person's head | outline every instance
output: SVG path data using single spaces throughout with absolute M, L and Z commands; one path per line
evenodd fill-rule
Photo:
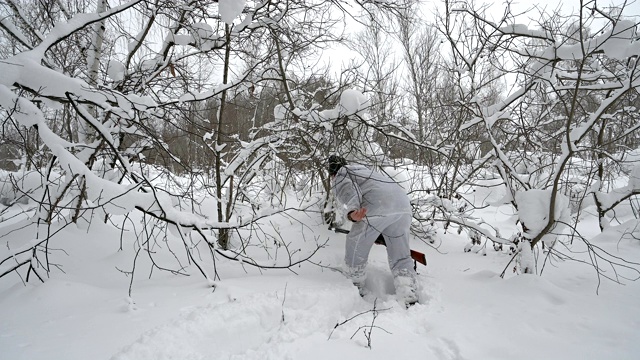
M 331 155 L 328 159 L 328 168 L 330 176 L 335 176 L 342 166 L 347 165 L 347 163 L 345 159 L 344 158 L 337 155 Z

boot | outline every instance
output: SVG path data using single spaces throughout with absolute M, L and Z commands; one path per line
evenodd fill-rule
M 413 305 L 418 302 L 417 282 L 414 276 L 411 276 L 407 274 L 400 274 L 394 277 L 394 283 L 396 290 L 396 296 L 399 302 L 404 303 L 407 308 Z
M 366 273 L 365 271 L 366 265 L 359 267 L 349 267 L 349 276 L 355 286 L 358 288 L 360 296 L 363 297 L 369 293 L 369 290 L 365 288 Z

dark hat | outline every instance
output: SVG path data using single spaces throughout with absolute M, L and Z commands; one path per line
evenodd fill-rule
M 347 165 L 347 163 L 345 159 L 344 158 L 337 155 L 331 155 L 328 159 L 328 164 L 329 174 L 332 176 L 336 175 L 342 166 Z

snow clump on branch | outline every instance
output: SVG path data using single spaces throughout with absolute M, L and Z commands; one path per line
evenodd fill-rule
M 363 116 L 366 110 L 370 105 L 369 99 L 363 94 L 360 91 L 352 89 L 348 89 L 343 91 L 340 97 L 340 115 L 348 116 L 353 115 Z
M 518 216 L 521 222 L 525 227 L 523 235 L 525 238 L 532 239 L 539 235 L 547 225 L 549 215 L 552 192 L 548 190 L 532 189 L 530 190 L 517 192 L 515 196 L 516 203 L 521 204 L 518 208 Z M 543 236 L 542 240 L 547 246 L 552 246 L 556 238 L 566 226 L 565 224 L 570 222 L 571 218 L 569 203 L 569 199 L 560 193 L 556 194 L 554 212 L 554 223 L 552 228 Z
M 219 11 L 221 19 L 228 25 L 232 25 L 235 18 L 239 16 L 242 12 L 246 4 L 246 0 L 219 0 Z

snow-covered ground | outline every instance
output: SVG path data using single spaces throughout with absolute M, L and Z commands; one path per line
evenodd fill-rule
M 414 238 L 413 248 L 427 253 L 428 267 L 418 266 L 422 302 L 406 310 L 394 299 L 392 279 L 386 263 L 385 249 L 379 245 L 373 248 L 368 269 L 368 285 L 377 298 L 363 298 L 341 273 L 306 262 L 291 270 L 259 270 L 218 259 L 218 272 L 222 279 L 212 287 L 196 271 L 189 278 L 155 270 L 149 279 L 149 267 L 142 262 L 136 272 L 131 299 L 128 295 L 130 279 L 119 270 L 131 270 L 131 251 L 119 251 L 121 234 L 116 228 L 94 222 L 89 231 L 68 227 L 60 233 L 52 247 L 67 252 L 55 251 L 51 262 L 60 264 L 65 273 L 55 270 L 44 284 L 34 280 L 25 285 L 13 274 L 0 279 L 0 359 L 12 360 L 159 359 L 399 359 L 638 359 L 640 352 L 640 282 L 625 281 L 623 286 L 598 278 L 592 266 L 570 261 L 555 261 L 545 266 L 543 276 L 513 274 L 511 262 L 503 279 L 499 276 L 512 257 L 506 252 L 495 252 L 489 244 L 486 254 L 462 251 L 468 241 L 464 234 L 438 232 L 438 250 Z M 301 225 L 290 221 L 292 217 L 306 223 L 320 239 L 330 238 L 327 246 L 312 259 L 317 264 L 339 267 L 342 263 L 344 235 L 333 233 L 316 222 L 317 215 L 292 213 L 277 224 L 282 235 L 293 243 L 300 238 Z M 640 263 L 640 241 L 602 237 L 596 245 L 628 259 Z M 18 231 L 2 238 L 3 246 L 30 234 Z M 574 244 L 575 257 L 588 258 L 579 244 Z M 510 217 L 501 209 L 497 214 L 503 218 L 506 234 Z M 313 249 L 314 242 L 300 242 L 302 251 Z M 601 263 L 610 276 L 613 270 Z

